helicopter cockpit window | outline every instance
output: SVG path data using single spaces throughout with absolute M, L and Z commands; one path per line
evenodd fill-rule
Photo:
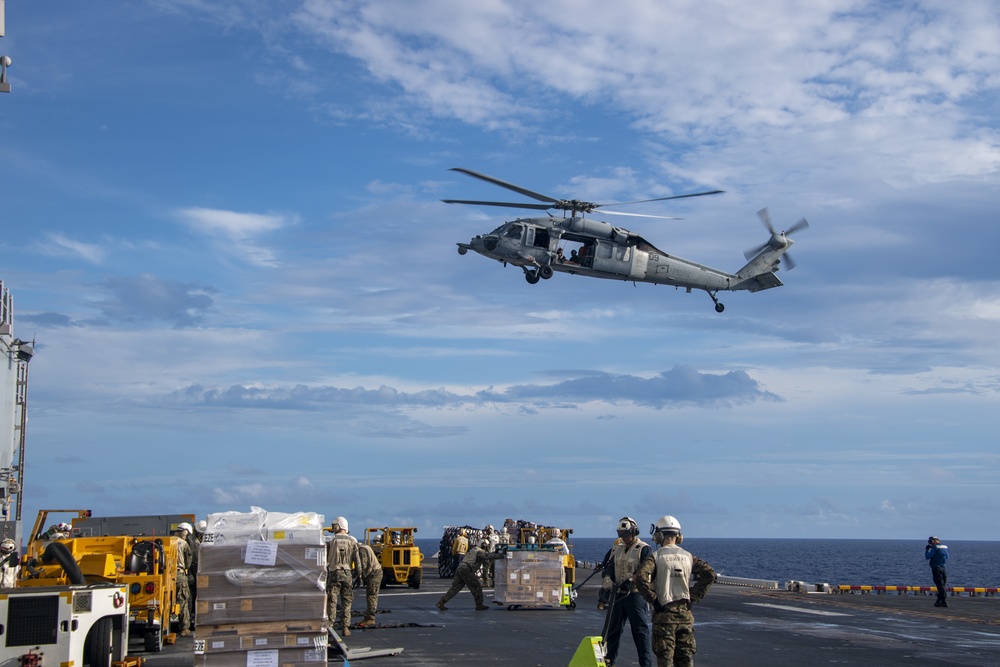
M 523 227 L 520 225 L 511 225 L 504 234 L 505 238 L 520 239 L 522 235 Z

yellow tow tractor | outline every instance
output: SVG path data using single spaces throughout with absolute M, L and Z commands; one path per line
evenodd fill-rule
M 421 567 L 423 556 L 414 541 L 414 536 L 418 529 L 414 527 L 372 527 L 365 530 L 364 543 L 372 548 L 379 558 L 383 571 L 382 589 L 389 585 L 406 585 L 419 590 L 422 579 L 422 571 Z
M 165 535 L 130 536 L 74 537 L 70 525 L 62 522 L 43 531 L 50 514 L 72 513 L 80 520 L 91 518 L 91 510 L 40 510 L 31 533 L 22 562 L 21 576 L 18 587 L 82 585 L 103 582 L 128 586 L 129 628 L 132 638 L 142 636 L 146 651 L 159 652 L 165 642 L 172 643 L 176 637 L 171 631 L 171 618 L 179 612 L 175 590 L 179 538 Z

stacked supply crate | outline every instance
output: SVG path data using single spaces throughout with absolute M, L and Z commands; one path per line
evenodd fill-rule
M 326 601 L 326 551 L 323 536 L 324 515 L 312 513 L 273 513 L 254 507 L 249 513 L 229 512 L 209 515 L 199 563 L 196 621 L 195 667 L 316 667 L 327 660 Z
M 563 554 L 554 550 L 514 547 L 507 550 L 506 558 L 498 560 L 495 565 L 495 578 L 494 601 L 499 604 L 505 604 L 510 607 L 555 608 L 570 604 L 571 599 L 564 571 Z

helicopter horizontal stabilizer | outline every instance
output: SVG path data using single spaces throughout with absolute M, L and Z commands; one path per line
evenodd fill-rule
M 783 284 L 775 273 L 768 271 L 753 276 L 733 286 L 732 289 L 737 290 L 747 290 L 751 292 L 756 292 L 768 289 L 782 286 Z

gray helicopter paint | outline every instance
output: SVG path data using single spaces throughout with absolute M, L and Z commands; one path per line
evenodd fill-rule
M 466 204 L 542 210 L 557 209 L 569 215 L 562 218 L 520 218 L 503 224 L 489 234 L 476 236 L 468 244 L 458 243 L 459 254 L 465 254 L 470 249 L 496 261 L 521 267 L 528 282 L 534 284 L 559 272 L 606 279 L 664 284 L 708 293 L 719 313 L 725 309 L 715 295 L 720 291 L 747 290 L 753 292 L 779 287 L 783 284 L 774 273 L 779 270 L 782 258 L 794 243 L 787 235 L 809 226 L 804 218 L 785 231 L 776 232 L 765 208 L 757 213 L 771 234 L 767 242 L 745 253 L 749 261 L 738 273 L 733 274 L 664 253 L 640 236 L 602 221 L 584 218 L 582 214 L 595 211 L 605 205 L 573 200 L 561 200 L 464 168 L 454 170 L 508 189 L 543 203 L 539 204 L 468 200 L 442 200 L 448 203 Z M 580 261 L 565 258 L 560 251 L 564 242 L 580 244 Z M 717 194 L 722 191 L 703 192 L 622 203 L 632 204 Z M 621 215 L 647 216 L 603 209 L 605 213 Z M 787 257 L 787 269 L 795 264 Z

